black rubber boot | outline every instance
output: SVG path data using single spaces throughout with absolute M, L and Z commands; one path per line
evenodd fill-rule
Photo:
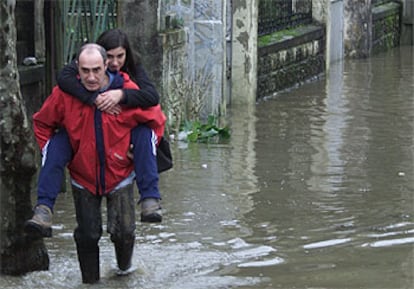
M 98 282 L 100 278 L 99 261 L 99 245 L 98 245 L 102 232 L 101 202 L 102 198 L 91 193 L 84 189 L 77 188 L 76 186 L 72 186 L 72 190 L 76 212 L 77 226 L 74 232 L 74 237 L 76 244 L 78 258 L 82 276 L 83 283 L 89 283 L 89 284 Z
M 114 244 L 115 246 L 115 250 L 117 262 L 119 270 L 118 275 L 124 275 L 123 273 L 127 274 L 129 269 L 131 268 L 131 263 L 134 246 L 134 240 L 130 240 L 126 241 L 119 241 Z
M 109 194 L 107 201 L 107 212 L 108 220 L 107 231 L 111 236 L 111 240 L 114 245 L 118 268 L 117 275 L 125 275 L 129 274 L 133 271 L 132 264 L 132 258 L 135 240 L 135 230 L 136 226 L 134 196 L 133 183 Z
M 82 277 L 82 282 L 89 284 L 97 283 L 99 281 L 100 277 L 99 251 L 99 247 L 93 249 L 89 249 L 77 248 L 78 258 L 80 266 Z

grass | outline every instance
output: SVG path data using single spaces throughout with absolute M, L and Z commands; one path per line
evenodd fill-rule
M 287 39 L 290 39 L 299 35 L 300 35 L 299 31 L 295 28 L 296 29 L 288 29 L 275 32 L 261 36 L 258 39 L 258 45 L 261 46 L 266 46 L 271 44 L 277 42 Z

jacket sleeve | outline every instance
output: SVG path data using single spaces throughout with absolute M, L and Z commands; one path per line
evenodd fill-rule
M 43 149 L 44 146 L 54 133 L 56 129 L 60 127 L 63 122 L 64 112 L 64 103 L 62 99 L 62 95 L 55 86 L 52 93 L 45 101 L 40 110 L 33 115 L 33 126 L 35 137 L 40 149 Z
M 164 134 L 166 119 L 166 117 L 162 110 L 160 105 L 156 105 L 145 109 L 140 108 L 130 109 L 132 113 L 131 118 L 130 116 L 129 121 L 134 122 L 134 125 L 141 124 L 145 124 L 152 129 L 153 129 L 158 139 L 158 144 Z
M 149 79 L 141 63 L 136 68 L 136 81 L 140 89 L 138 90 L 128 89 L 124 89 L 124 99 L 121 103 L 129 107 L 136 107 L 147 108 L 159 104 L 159 95 L 153 83 Z
M 60 72 L 57 78 L 57 83 L 61 90 L 73 96 L 78 99 L 84 103 L 92 105 L 98 94 L 98 92 L 93 92 L 89 91 L 82 85 L 77 77 L 78 73 L 78 69 L 74 59 L 70 64 L 66 65 Z

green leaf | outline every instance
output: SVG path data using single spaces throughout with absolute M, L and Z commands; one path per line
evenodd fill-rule
M 221 128 L 217 126 L 217 119 L 214 115 L 209 115 L 207 121 L 207 122 L 203 124 L 199 121 L 194 121 L 192 122 L 188 121 L 184 121 L 182 125 L 182 129 L 187 132 L 190 132 L 187 136 L 187 141 L 192 142 L 201 142 L 205 143 L 214 142 L 218 142 L 230 138 L 230 132 L 228 127 Z

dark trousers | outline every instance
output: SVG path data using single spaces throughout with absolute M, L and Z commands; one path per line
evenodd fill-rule
M 103 197 L 94 195 L 86 190 L 74 186 L 72 188 L 76 214 L 77 225 L 74 234 L 83 283 L 94 283 L 98 281 L 100 277 L 99 270 L 99 241 L 102 235 L 102 214 L 101 210 Z M 133 185 L 131 184 L 113 192 L 105 197 L 107 202 L 107 232 L 110 234 L 111 240 L 114 243 L 116 256 L 119 269 L 126 270 L 131 266 L 131 262 L 135 238 L 135 207 Z

